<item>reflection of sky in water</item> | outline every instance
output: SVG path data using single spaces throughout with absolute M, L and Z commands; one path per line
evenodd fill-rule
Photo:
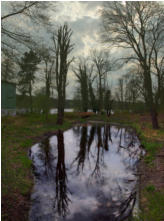
M 31 148 L 31 158 L 33 159 L 34 171 L 36 182 L 32 196 L 32 205 L 30 213 L 30 220 L 63 220 L 65 215 L 65 220 L 73 221 L 78 220 L 93 220 L 97 221 L 104 220 L 123 220 L 129 212 L 134 202 L 136 180 L 136 164 L 140 157 L 141 152 L 139 141 L 132 130 L 123 128 L 118 128 L 114 126 L 96 126 L 78 127 L 77 126 L 65 132 L 62 137 L 54 136 L 49 139 L 48 154 L 45 146 L 46 144 L 39 145 L 37 144 Z M 57 145 L 63 139 L 63 145 Z M 56 192 L 59 192 L 58 197 L 56 197 Z M 56 177 L 59 178 L 57 182 Z

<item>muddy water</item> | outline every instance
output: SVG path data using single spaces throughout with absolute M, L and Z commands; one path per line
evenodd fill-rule
M 30 221 L 60 221 L 64 220 L 69 221 L 118 221 L 125 220 L 130 216 L 136 200 L 137 174 L 137 165 L 143 152 L 140 147 L 140 143 L 133 130 L 126 128 L 119 128 L 115 126 L 98 125 L 88 125 L 76 126 L 64 133 L 60 131 L 55 135 L 31 147 L 30 154 L 33 164 L 33 171 L 35 179 L 35 185 L 31 197 Z

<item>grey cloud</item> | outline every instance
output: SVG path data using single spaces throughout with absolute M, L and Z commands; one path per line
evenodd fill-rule
M 99 20 L 97 19 L 92 18 L 88 16 L 85 16 L 73 22 L 70 22 L 69 24 L 73 31 L 72 41 L 75 43 L 75 50 L 78 54 L 79 49 L 81 51 L 84 47 L 85 46 L 83 38 L 87 36 L 92 39 L 93 43 L 94 41 L 97 42 L 96 35 L 99 30 Z
M 79 3 L 84 4 L 86 5 L 86 9 L 91 10 L 95 10 L 98 6 L 102 6 L 103 2 L 101 1 L 83 1 Z
M 88 16 L 84 16 L 83 18 L 79 19 L 74 22 L 70 22 L 70 25 L 74 31 L 82 33 L 90 33 L 90 35 L 92 31 L 97 31 L 98 29 L 99 24 L 99 20 L 97 19 L 92 18 Z
M 79 2 L 58 2 L 57 5 L 56 12 L 50 12 L 51 18 L 52 23 L 53 21 L 53 30 L 57 29 L 57 27 L 65 22 L 67 22 L 70 28 L 73 30 L 72 41 L 75 45 L 72 55 L 75 57 L 78 55 L 87 54 L 90 47 L 95 47 L 99 48 L 103 45 L 100 42 L 100 29 L 101 23 L 100 16 L 97 10 L 104 5 L 102 1 L 83 1 Z M 36 32 L 36 39 L 39 35 L 39 43 L 45 43 L 47 46 L 52 43 L 49 39 L 49 34 L 44 30 L 39 27 L 35 27 L 29 24 L 28 24 L 27 20 L 22 19 L 21 22 L 24 23 L 25 23 L 27 31 L 31 32 L 35 35 Z M 72 97 L 75 84 L 75 81 L 70 70 L 68 76 L 69 84 L 67 90 L 67 98 Z M 120 70 L 116 72 L 113 72 L 111 77 L 113 81 L 123 72 Z M 21 23 L 13 20 L 12 23 L 14 28 Z M 118 56 L 118 54 L 121 55 L 121 50 L 113 52 Z M 18 21 L 20 18 L 18 16 Z

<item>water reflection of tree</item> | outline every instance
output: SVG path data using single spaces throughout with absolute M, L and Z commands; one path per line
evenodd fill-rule
M 57 135 L 58 145 L 58 156 L 56 170 L 56 180 L 55 178 L 56 184 L 56 195 L 55 204 L 57 207 L 57 208 L 59 215 L 66 216 L 66 215 L 68 212 L 68 204 L 70 200 L 68 196 L 67 179 L 66 169 L 65 164 L 65 156 L 64 141 L 63 132 L 59 130 Z
M 42 141 L 40 145 L 41 148 L 38 155 L 39 161 L 41 161 L 39 165 L 36 165 L 40 167 L 39 169 L 34 167 L 34 173 L 37 179 L 41 181 L 41 185 L 46 183 L 47 184 L 51 184 L 55 183 L 57 185 L 54 185 L 56 192 L 55 190 L 55 195 L 54 199 L 52 199 L 53 206 L 55 209 L 55 213 L 57 212 L 59 215 L 65 217 L 69 211 L 68 209 L 68 205 L 70 201 L 68 194 L 70 193 L 67 186 L 67 181 L 68 183 L 67 176 L 65 162 L 65 155 L 64 138 L 63 133 L 62 131 L 58 131 L 57 136 L 57 144 L 56 148 L 53 148 L 50 144 L 49 136 L 45 137 Z
M 80 148 L 77 154 L 77 156 L 73 162 L 73 163 L 77 161 L 77 171 L 83 170 L 86 158 L 87 158 L 90 163 L 90 158 L 92 158 L 93 159 L 95 163 L 93 171 L 91 173 L 92 176 L 95 175 L 97 176 L 100 175 L 100 167 L 102 167 L 104 163 L 104 150 L 107 151 L 109 150 L 109 141 L 111 141 L 110 127 L 109 125 L 105 125 L 103 130 L 103 127 L 98 125 L 91 126 L 88 136 L 88 131 L 86 126 L 81 127 L 81 131 Z M 97 145 L 96 145 L 94 150 L 92 149 L 91 151 L 91 147 L 94 140 L 96 141 L 97 139 Z M 93 151 L 96 151 L 96 154 L 93 154 Z
M 88 141 L 88 152 L 90 152 L 90 148 L 92 143 L 94 139 L 96 128 L 95 126 L 92 126 L 90 130 L 90 133 Z
M 87 136 L 87 129 L 82 128 L 81 131 L 82 133 L 80 143 L 80 149 L 77 155 L 76 159 L 78 162 L 78 170 L 79 172 L 79 167 L 82 163 L 82 167 L 83 169 L 85 160 L 86 156 L 88 160 L 92 157 L 93 161 L 93 171 L 92 169 L 90 178 L 94 176 L 97 180 L 101 181 L 104 178 L 101 176 L 102 172 L 101 169 L 103 168 L 104 170 L 104 160 L 105 152 L 110 150 L 110 143 L 112 143 L 112 139 L 113 133 L 111 135 L 111 129 L 109 125 L 105 125 L 103 126 L 95 125 L 97 126 L 92 126 L 89 131 L 89 133 Z M 119 196 L 118 199 L 119 202 L 112 201 L 112 207 L 109 203 L 110 198 L 105 201 L 104 199 L 103 202 L 99 202 L 99 204 L 100 208 L 98 210 L 107 211 L 107 214 L 110 214 L 113 219 L 111 220 L 116 220 L 118 221 L 123 220 L 128 217 L 131 213 L 135 203 L 136 197 L 136 191 L 134 190 L 127 198 L 121 202 Z M 116 147 L 119 151 L 122 147 L 123 142 L 126 148 L 130 155 L 130 148 L 134 146 L 136 141 L 136 137 L 134 133 L 128 129 L 126 129 L 118 128 L 115 135 L 114 135 L 118 140 L 118 146 Z M 123 194 L 124 190 L 118 185 L 118 186 L 120 193 L 120 198 L 122 194 Z M 92 145 L 94 140 L 97 141 L 97 145 L 93 146 Z M 115 217 L 115 212 L 119 212 L 117 217 Z M 102 193 L 102 197 L 104 197 L 104 193 Z M 86 146 L 88 147 L 86 150 Z M 93 151 L 95 151 L 94 153 L 93 155 Z
M 64 216 L 68 213 L 68 204 L 70 200 L 68 196 L 67 179 L 66 169 L 65 164 L 65 156 L 64 139 L 63 132 L 59 130 L 57 134 L 57 159 L 54 161 L 54 155 L 53 157 L 54 152 L 53 152 L 49 143 L 49 137 L 47 137 L 42 141 L 41 145 L 43 148 L 45 155 L 45 174 L 48 179 L 50 179 L 50 180 L 55 178 L 56 187 L 56 191 L 55 206 L 59 215 Z M 54 165 L 54 162 L 55 162 L 56 165 Z
M 103 182 L 102 169 L 104 170 L 104 157 L 106 152 L 110 150 L 110 142 L 112 142 L 113 134 L 109 125 L 101 126 L 95 125 L 90 127 L 82 127 L 76 128 L 76 132 L 81 131 L 80 143 L 78 152 L 75 160 L 77 164 L 77 170 L 79 173 L 81 168 L 83 170 L 85 164 L 92 160 L 92 169 L 90 172 L 90 178 L 93 181 L 99 182 Z M 49 143 L 49 138 L 44 140 L 45 141 L 41 143 L 44 147 L 44 153 L 45 167 L 48 175 L 44 174 L 47 180 L 50 176 L 50 181 L 55 182 L 56 194 L 54 201 L 53 199 L 55 209 L 60 216 L 66 216 L 68 212 L 68 205 L 70 201 L 69 196 L 68 183 L 67 176 L 67 172 L 65 164 L 65 154 L 64 139 L 63 132 L 59 131 L 57 135 L 57 148 L 52 148 Z M 116 202 L 112 202 L 116 209 L 117 206 L 117 211 L 120 211 L 120 217 L 124 216 L 129 208 L 135 203 L 135 193 L 133 192 L 127 199 L 119 205 L 115 205 Z M 135 143 L 135 134 L 131 133 L 129 136 L 130 131 L 126 130 L 119 129 L 119 133 L 117 133 L 118 139 L 124 140 L 127 142 L 124 142 L 125 146 L 131 145 L 133 140 Z M 113 207 L 109 206 L 109 197 L 107 201 L 102 200 L 105 204 L 102 203 L 102 208 L 107 208 L 108 209 Z M 125 191 L 120 187 L 120 193 Z M 117 148 L 121 150 L 121 146 Z
M 51 176 L 52 174 L 52 169 L 50 161 L 51 154 L 50 153 L 50 149 L 49 138 L 48 136 L 44 138 L 41 143 L 40 146 L 42 148 L 45 155 L 44 160 L 45 171 L 45 175 L 47 178 Z M 41 154 L 40 158 L 43 159 L 43 158 Z
M 120 138 L 118 147 L 118 152 L 119 152 L 123 149 L 128 155 L 129 162 L 128 167 L 130 167 L 131 163 L 130 165 L 131 160 L 136 160 L 139 156 L 140 148 L 136 148 L 136 144 L 138 144 L 138 147 L 140 147 L 139 140 L 138 140 L 135 132 L 129 128 L 120 128 L 117 130 L 121 132 L 117 134 L 121 137 Z
M 81 135 L 80 144 L 80 148 L 78 153 L 77 156 L 73 162 L 77 161 L 77 170 L 79 173 L 80 167 L 83 171 L 85 159 L 86 158 L 86 154 L 87 150 L 86 151 L 87 143 L 87 127 L 85 126 L 83 126 L 81 130 Z
M 137 142 L 138 144 L 137 139 L 137 137 L 134 131 L 133 131 L 128 128 L 121 128 L 117 130 L 122 132 L 119 133 L 121 133 L 120 136 L 120 142 L 119 147 L 128 149 L 134 147 Z M 122 141 L 124 141 L 124 146 L 121 145 Z
M 97 139 L 98 137 L 97 146 L 97 152 L 96 157 L 95 166 L 93 170 L 91 175 L 100 176 L 100 162 L 103 161 L 104 154 L 103 147 L 102 136 L 101 131 L 101 127 L 99 126 L 97 126 Z
M 110 125 L 104 125 L 103 127 L 98 125 L 97 125 L 96 129 L 97 135 L 97 145 L 96 147 L 97 151 L 95 165 L 94 170 L 92 172 L 92 176 L 100 176 L 101 174 L 101 173 L 100 169 L 105 166 L 104 161 L 104 151 L 109 151 L 109 141 L 112 142 L 111 136 Z
M 97 206 L 98 205 L 97 209 L 98 213 L 96 214 L 96 218 L 94 215 L 94 220 L 98 221 L 103 219 L 101 218 L 103 217 L 104 219 L 102 220 L 107 220 L 120 221 L 127 220 L 127 218 L 131 217 L 132 212 L 136 201 L 136 191 L 133 191 L 126 199 L 122 198 L 121 200 L 118 196 L 118 201 L 113 201 L 111 195 L 104 195 L 104 192 L 100 190 L 97 194 L 96 197 L 96 198 L 98 202 Z
M 103 140 L 104 148 L 107 152 L 109 149 L 109 141 L 112 142 L 111 134 L 110 125 L 106 125 L 105 124 L 104 129 Z
M 107 124 L 103 126 L 99 125 L 94 125 L 90 127 L 89 134 L 86 133 L 88 133 L 87 128 L 89 128 L 85 126 L 76 128 L 76 132 L 81 130 L 80 147 L 80 148 L 77 154 L 77 156 L 73 162 L 73 163 L 77 161 L 77 171 L 83 170 L 85 163 L 86 159 L 90 162 L 92 158 L 94 162 L 93 162 L 92 166 L 94 167 L 91 173 L 92 177 L 94 175 L 98 176 L 101 175 L 100 169 L 104 166 L 104 151 L 109 151 L 110 145 L 112 142 L 112 137 L 118 138 L 119 144 L 118 142 L 117 151 L 121 153 L 121 149 L 126 149 L 124 150 L 128 153 L 129 159 L 129 161 L 136 157 L 137 153 L 137 149 L 132 151 L 132 149 L 135 145 L 137 141 L 136 139 L 136 135 L 133 131 L 128 128 L 121 128 L 117 127 L 117 130 L 112 131 L 112 136 L 111 134 L 111 130 L 110 125 Z M 93 141 L 97 141 L 97 145 L 96 145 L 92 148 Z M 95 148 L 94 150 L 92 149 Z M 94 153 L 92 152 L 95 151 Z
M 119 217 L 118 221 L 119 220 L 124 220 L 130 216 L 131 214 L 132 216 L 132 212 L 136 201 L 136 191 L 133 191 L 127 199 L 121 204 L 119 208 L 119 214 L 120 212 Z

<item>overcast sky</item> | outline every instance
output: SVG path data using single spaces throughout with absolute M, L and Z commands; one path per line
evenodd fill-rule
M 103 3 L 102 2 L 98 2 L 94 1 L 96 2 L 62 2 L 58 3 L 56 14 L 54 17 L 52 15 L 52 21 L 54 18 L 54 22 L 56 22 L 62 24 L 65 22 L 67 22 L 73 31 L 72 40 L 72 41 L 75 45 L 74 49 L 71 54 L 75 56 L 75 57 L 80 56 L 88 56 L 91 49 L 98 49 L 102 47 L 100 40 L 99 34 L 100 30 L 100 14 L 99 10 L 101 9 Z M 72 97 L 74 88 L 75 89 L 76 84 L 75 77 L 71 70 L 70 70 L 68 74 L 69 86 L 68 84 L 67 91 L 67 98 Z
M 85 57 L 89 55 L 90 50 L 95 49 L 107 49 L 107 47 L 101 43 L 100 36 L 101 21 L 100 14 L 100 9 L 104 6 L 102 1 L 95 1 L 85 2 L 87 1 L 80 2 L 76 1 L 72 2 L 66 2 L 56 2 L 56 11 L 50 13 L 51 21 L 56 27 L 61 24 L 64 24 L 64 22 L 67 22 L 70 28 L 73 30 L 72 41 L 75 45 L 72 54 L 72 56 L 76 57 L 81 56 L 85 56 Z M 72 98 L 76 84 L 75 77 L 70 69 L 68 75 L 69 84 L 67 88 L 67 98 Z M 109 85 L 111 84 L 114 86 L 121 74 L 125 73 L 125 67 L 121 70 L 109 73 Z M 13 21 L 17 25 L 21 26 L 23 24 L 24 27 L 23 21 L 20 16 L 15 17 Z M 113 55 L 112 56 L 117 54 L 117 56 L 123 52 L 113 49 L 109 52 Z M 2 2 L 2 14 L 4 14 L 6 7 L 6 2 Z M 27 26 L 28 31 L 35 31 L 32 26 Z M 43 38 L 47 35 L 41 31 L 40 34 Z M 37 30 L 37 34 L 38 32 L 40 30 Z
M 51 16 L 51 20 L 58 24 L 62 24 L 65 22 L 67 22 L 73 31 L 72 42 L 76 44 L 72 53 L 75 57 L 80 56 L 85 56 L 87 57 L 92 49 L 104 49 L 108 50 L 106 46 L 101 42 L 100 36 L 101 24 L 100 11 L 103 6 L 103 1 L 94 1 L 86 2 L 88 1 L 79 2 L 58 2 L 57 7 L 56 14 Z M 75 78 L 74 74 L 70 70 L 68 74 L 69 84 L 67 88 L 67 98 L 71 98 L 76 85 Z M 109 73 L 109 85 L 113 85 L 113 89 L 115 87 L 117 80 L 121 75 L 125 73 L 125 66 L 121 70 Z M 113 49 L 109 52 L 113 55 L 121 55 L 121 50 L 119 53 L 117 49 Z

